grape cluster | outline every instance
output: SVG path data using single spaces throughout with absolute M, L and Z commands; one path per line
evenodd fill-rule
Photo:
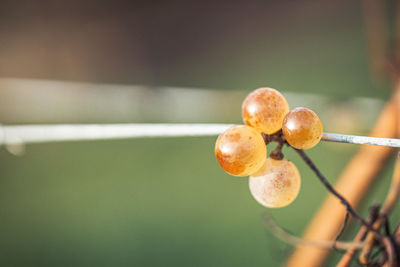
M 290 111 L 288 102 L 280 92 L 271 88 L 260 88 L 251 92 L 242 103 L 242 117 L 245 124 L 231 127 L 221 134 L 216 141 L 215 154 L 220 166 L 228 173 L 235 176 L 249 176 L 249 186 L 251 194 L 264 207 L 277 208 L 286 206 L 293 202 L 299 193 L 301 180 L 300 173 L 294 164 L 288 160 L 271 157 L 267 157 L 267 148 L 262 134 L 278 136 L 282 132 L 287 143 L 297 149 L 310 149 L 320 142 L 323 130 L 322 124 L 317 114 L 308 108 L 300 107 Z

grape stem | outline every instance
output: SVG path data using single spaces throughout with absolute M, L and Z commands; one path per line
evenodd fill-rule
M 283 146 L 287 143 L 282 131 L 280 131 L 273 135 L 269 135 L 262 133 L 262 135 L 266 145 L 273 141 L 278 142 L 278 146 L 276 147 L 274 151 L 271 152 L 270 157 L 276 160 L 282 160 L 284 157 L 282 150 Z
M 293 148 L 316 175 L 323 184 L 328 190 L 331 193 L 340 200 L 342 204 L 346 207 L 347 211 L 361 224 L 374 234 L 377 239 L 379 239 L 386 249 L 389 262 L 397 263 L 396 250 L 393 241 L 390 237 L 384 235 L 375 229 L 370 223 L 365 220 L 355 211 L 347 200 L 335 190 L 332 186 L 316 166 L 303 150 Z M 395 265 L 389 265 L 392 266 L 397 266 Z

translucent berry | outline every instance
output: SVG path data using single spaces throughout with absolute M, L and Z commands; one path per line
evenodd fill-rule
M 255 128 L 259 131 L 268 134 L 272 134 L 278 131 L 282 128 L 282 123 L 284 118 L 289 111 L 289 107 L 288 103 L 285 98 L 281 93 L 274 89 L 270 88 L 259 88 L 250 93 L 245 99 L 242 105 L 242 115 L 244 123 Z
M 266 159 L 267 149 L 264 140 L 259 132 L 248 126 L 242 125 L 240 126 L 234 126 L 228 129 L 219 136 L 216 142 L 215 149 L 215 153 L 217 160 L 223 169 L 229 174 L 237 176 L 247 176 L 257 171 L 262 166 Z
M 268 157 L 266 161 L 259 171 L 250 176 L 249 181 L 249 185 L 252 196 L 263 206 L 271 208 L 278 208 L 286 206 L 293 202 L 296 198 L 300 189 L 301 180 L 299 172 L 295 165 L 291 162 L 287 160 L 275 160 Z
M 300 149 L 309 149 L 313 147 L 318 144 L 321 138 L 323 133 L 323 129 L 322 124 L 317 114 L 311 110 L 307 108 L 299 107 L 289 112 L 285 118 L 283 123 L 282 130 L 286 139 L 289 144 L 295 148 Z

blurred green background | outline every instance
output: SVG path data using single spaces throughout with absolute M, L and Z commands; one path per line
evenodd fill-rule
M 291 247 L 275 238 L 265 227 L 261 217 L 264 212 L 270 213 L 282 227 L 297 235 L 301 233 L 326 194 L 326 190 L 292 150 L 284 149 L 285 156 L 297 165 L 302 175 L 302 189 L 297 200 L 290 207 L 274 210 L 264 209 L 249 194 L 247 179 L 229 176 L 220 169 L 213 155 L 215 137 L 144 139 L 28 145 L 24 156 L 16 157 L 2 150 L 0 156 L 0 266 L 279 266 L 289 254 Z M 203 88 L 218 88 L 230 94 L 236 91 L 242 96 L 259 86 L 270 86 L 289 94 L 303 95 L 314 94 L 326 97 L 323 103 L 307 103 L 318 113 L 326 113 L 325 106 L 344 120 L 344 125 L 328 120 L 334 116 L 324 116 L 324 126 L 331 131 L 364 134 L 378 115 L 379 109 L 372 110 L 366 102 L 358 102 L 359 117 L 342 108 L 342 104 L 354 98 L 376 100 L 379 107 L 390 94 L 390 85 L 372 79 L 369 67 L 363 20 L 363 1 L 266 1 L 255 3 L 191 3 L 165 2 L 161 3 L 86 1 L 76 4 L 64 1 L 56 2 L 5 1 L 1 9 L 0 77 L 59 80 L 127 85 L 137 84 L 155 87 L 165 86 Z M 166 118 L 157 117 L 157 98 L 163 98 L 162 89 L 154 90 L 153 100 L 134 98 L 147 104 L 148 111 L 154 109 L 155 113 L 126 116 L 130 111 L 113 111 L 113 117 L 92 116 L 91 106 L 81 105 L 92 99 L 78 100 L 71 92 L 68 111 L 61 117 L 57 115 L 57 105 L 45 110 L 43 118 L 30 116 L 42 105 L 49 105 L 53 96 L 35 94 L 29 86 L 17 94 L 8 83 L 1 83 L 0 120 L 8 124 L 59 122 L 240 122 L 240 102 L 227 99 L 220 95 L 221 108 L 212 111 L 216 114 L 200 113 L 192 118 L 173 115 Z M 359 146 L 322 143 L 308 153 L 332 183 Z M 370 204 L 382 201 L 388 188 L 393 162 L 373 186 L 370 195 L 359 210 L 366 217 Z M 170 105 L 187 101 L 187 108 L 210 104 L 182 97 L 177 93 Z M 334 251 L 326 266 L 333 266 L 341 254 Z M 358 228 L 350 227 L 343 239 L 350 239 Z M 110 96 L 110 106 L 118 106 L 119 102 Z M 110 88 L 106 93 L 111 96 L 121 92 Z M 398 221 L 400 213 L 396 208 L 392 220 Z M 98 110 L 106 114 L 109 107 L 105 105 Z M 369 120 L 360 126 L 364 116 Z M 54 102 L 58 91 L 54 87 Z

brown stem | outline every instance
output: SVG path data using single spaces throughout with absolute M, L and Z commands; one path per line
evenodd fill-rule
M 271 142 L 286 143 L 286 141 L 282 132 L 283 131 L 280 131 L 274 134 L 270 135 L 263 133 L 262 132 L 262 136 L 264 140 L 266 145 L 270 143 Z
M 303 150 L 295 149 L 302 158 L 306 163 L 314 172 L 319 179 L 324 185 L 333 195 L 337 197 L 346 208 L 349 213 L 360 223 L 366 227 L 374 236 L 378 240 L 384 245 L 387 254 L 389 266 L 396 266 L 397 260 L 397 255 L 393 241 L 388 237 L 382 234 L 373 227 L 370 223 L 366 221 L 355 211 L 347 200 L 334 189 L 312 161 L 305 153 Z
M 356 252 L 356 249 L 351 249 L 346 252 L 346 253 L 338 263 L 335 267 L 348 267 L 352 260 Z M 370 217 L 368 221 L 369 223 L 373 223 L 377 218 L 379 214 L 380 204 L 376 204 L 371 207 L 370 212 Z M 364 238 L 367 233 L 367 228 L 364 226 L 362 226 L 356 236 L 353 240 L 353 242 L 361 242 Z
M 282 148 L 284 144 L 285 143 L 280 142 L 273 152 L 271 152 L 270 157 L 276 160 L 282 160 L 284 156 L 282 152 Z
M 330 241 L 318 241 L 306 240 L 293 235 L 289 233 L 283 229 L 275 222 L 271 216 L 265 213 L 263 217 L 264 217 L 264 221 L 269 230 L 278 238 L 287 243 L 296 246 L 310 246 L 320 248 L 326 248 L 330 249 L 334 247 L 341 250 L 355 250 L 360 249 L 364 246 L 364 242 L 360 242 Z
M 383 209 L 381 214 L 377 221 L 373 225 L 375 229 L 379 229 L 386 221 L 388 216 L 392 210 L 399 196 L 400 190 L 400 154 L 398 154 L 396 161 L 394 172 L 392 178 L 392 182 L 383 206 Z M 371 252 L 375 241 L 375 237 L 371 234 L 368 234 L 366 238 L 366 245 L 363 249 L 360 254 L 360 262 L 367 265 L 369 256 Z
M 382 239 L 384 237 L 381 233 L 374 229 L 372 225 L 366 221 L 354 210 L 350 204 L 342 195 L 337 192 L 323 175 L 320 171 L 312 161 L 306 154 L 303 150 L 295 149 L 295 150 L 301 157 L 305 162 L 313 171 L 326 188 L 335 196 L 337 197 L 346 208 L 349 213 L 360 223 L 365 226 L 368 230 L 374 233 L 377 237 Z

